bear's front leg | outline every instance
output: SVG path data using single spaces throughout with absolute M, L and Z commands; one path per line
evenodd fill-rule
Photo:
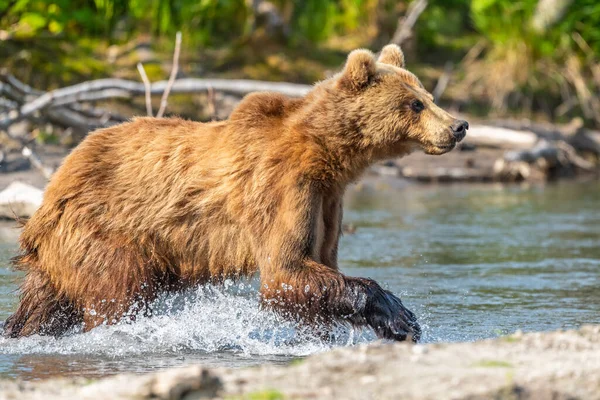
M 401 341 L 408 340 L 419 341 L 421 331 L 414 314 L 403 305 L 400 299 L 370 279 L 347 277 L 338 271 L 307 259 L 297 271 L 283 271 L 263 278 L 261 290 L 265 304 L 290 318 L 313 324 L 330 324 L 334 322 L 347 322 L 357 327 L 368 326 L 372 328 L 379 338 Z
M 261 273 L 261 291 L 265 304 L 289 317 L 311 323 L 322 323 L 329 324 L 336 321 L 347 322 L 357 326 L 371 326 L 380 338 L 396 340 L 418 340 L 420 336 L 420 329 L 414 314 L 404 307 L 400 299 L 382 288 L 374 281 L 367 279 L 346 277 L 333 266 L 328 266 L 320 262 L 321 251 L 326 233 L 321 231 L 329 224 L 323 223 L 323 195 L 309 185 L 305 186 L 298 185 L 295 191 L 290 191 L 283 198 L 276 215 L 266 225 L 270 227 L 266 240 L 262 242 L 257 254 Z

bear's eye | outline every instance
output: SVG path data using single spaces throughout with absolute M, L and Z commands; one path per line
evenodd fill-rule
M 419 113 L 425 109 L 424 104 L 419 100 L 413 100 L 410 105 L 412 110 L 417 113 Z

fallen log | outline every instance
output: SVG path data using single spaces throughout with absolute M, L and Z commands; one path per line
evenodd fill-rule
M 0 129 L 4 129 L 9 137 L 21 144 L 21 153 L 26 160 L 43 174 L 48 179 L 53 172 L 53 168 L 44 165 L 42 160 L 30 145 L 29 138 L 21 133 L 17 133 L 11 128 L 21 121 L 27 121 L 42 125 L 46 121 L 73 131 L 84 134 L 94 129 L 122 122 L 125 118 L 106 110 L 90 107 L 86 107 L 80 104 L 72 104 L 65 106 L 58 106 L 47 109 L 42 118 L 32 114 L 27 116 L 18 112 L 23 104 L 45 94 L 25 84 L 3 70 L 0 74 L 0 103 L 1 108 L 0 118 L 5 124 L 0 123 Z
M 504 149 L 529 149 L 538 141 L 538 137 L 534 133 L 527 131 L 522 131 L 492 126 L 474 124 L 470 128 L 464 142 L 468 145 L 473 145 L 477 147 L 486 147 Z
M 587 172 L 597 172 L 598 170 L 594 164 L 584 159 L 577 154 L 574 148 L 564 141 L 560 141 L 552 142 L 544 140 L 540 140 L 535 146 L 530 149 L 506 152 L 503 157 L 497 160 L 494 165 L 494 175 L 496 180 L 506 181 L 539 180 L 543 181 L 561 176 L 567 176 L 576 174 L 578 169 Z
M 600 131 L 586 130 L 580 130 L 574 135 L 568 138 L 567 141 L 572 147 L 579 151 L 585 152 L 589 152 L 595 154 L 596 156 L 600 156 Z
M 177 69 L 174 68 L 169 80 L 152 83 L 143 83 L 121 79 L 102 79 L 90 81 L 46 92 L 39 91 L 22 82 L 4 70 L 0 72 L 0 130 L 6 130 L 9 136 L 21 143 L 23 154 L 47 177 L 52 171 L 43 165 L 41 160 L 28 144 L 28 138 L 13 134 L 9 128 L 20 121 L 26 120 L 41 123 L 47 122 L 83 134 L 95 129 L 123 122 L 126 118 L 108 111 L 84 105 L 97 102 L 102 100 L 162 94 L 160 114 L 164 113 L 169 93 L 192 93 L 217 91 L 241 95 L 256 91 L 268 91 L 277 92 L 293 97 L 304 96 L 312 87 L 308 85 L 247 80 L 207 79 L 188 78 L 176 80 Z M 178 59 L 175 53 L 174 60 Z
M 493 176 L 489 171 L 480 168 L 458 167 L 437 167 L 424 169 L 420 169 L 408 167 L 404 167 L 401 174 L 404 178 L 425 183 L 438 183 L 461 182 L 488 182 L 493 180 Z
M 98 127 L 105 126 L 124 121 L 125 118 L 113 112 L 93 107 L 84 107 L 78 103 L 63 105 L 58 101 L 53 107 L 51 112 L 46 113 L 45 117 L 50 123 L 67 128 L 72 128 L 80 133 L 85 133 Z M 20 108 L 29 101 L 34 100 L 45 93 L 35 89 L 23 83 L 7 72 L 0 71 L 0 104 L 6 105 L 0 114 L 0 129 L 7 129 L 12 125 L 26 118 L 32 119 L 31 115 L 25 115 L 19 112 Z M 87 97 L 82 95 L 82 102 L 96 100 L 95 93 L 90 93 Z M 129 93 L 115 91 L 110 93 L 112 97 L 126 96 L 130 97 Z M 106 97 L 105 93 L 102 98 Z
M 505 153 L 503 159 L 508 162 L 522 162 L 533 163 L 540 159 L 545 159 L 549 163 L 553 165 L 557 164 L 559 161 L 559 148 L 545 141 L 543 141 L 533 147 L 534 148 L 518 151 L 509 151 Z
M 564 140 L 569 137 L 574 135 L 579 131 L 583 129 L 583 121 L 579 118 L 575 118 L 567 124 L 554 124 L 546 122 L 536 122 L 526 119 L 520 120 L 506 119 L 485 121 L 487 125 L 509 129 L 517 131 L 525 131 L 532 132 L 540 138 L 548 140 Z
M 536 135 L 539 139 L 543 139 L 551 141 L 564 141 L 570 145 L 578 151 L 592 153 L 596 155 L 600 155 L 600 131 L 584 128 L 583 121 L 579 118 L 575 118 L 567 124 L 556 124 L 540 122 L 535 122 L 528 120 L 491 120 L 485 122 L 490 126 L 498 128 L 503 128 L 517 132 L 530 132 Z M 473 136 L 473 132 L 469 131 L 468 139 L 479 140 Z M 479 133 L 475 131 L 475 136 Z
M 30 115 L 43 109 L 55 107 L 70 107 L 74 104 L 85 102 L 96 102 L 102 100 L 117 98 L 128 98 L 136 96 L 143 96 L 147 93 L 144 83 L 129 80 L 112 78 L 89 81 L 43 93 L 35 90 L 24 84 L 5 72 L 1 72 L 0 79 L 3 83 L 0 87 L 0 95 L 20 104 L 19 108 L 0 116 L 0 129 L 4 129 Z M 186 78 L 175 80 L 170 88 L 170 93 L 194 93 L 205 92 L 211 89 L 226 93 L 242 95 L 257 91 L 269 91 L 281 93 L 293 97 L 300 97 L 306 94 L 311 89 L 311 85 L 248 80 Z M 149 91 L 154 95 L 163 94 L 170 84 L 168 80 L 151 83 Z
M 183 78 L 175 81 L 171 89 L 171 93 L 189 93 L 206 92 L 209 88 L 218 91 L 235 94 L 245 94 L 257 91 L 269 91 L 281 93 L 293 97 L 300 97 L 306 94 L 312 86 L 299 84 L 246 80 L 211 79 L 193 78 Z M 51 106 L 56 102 L 62 105 L 72 104 L 81 101 L 81 95 L 111 89 L 117 89 L 138 96 L 145 95 L 145 88 L 143 83 L 122 79 L 109 78 L 90 81 L 59 89 L 48 92 L 23 105 L 20 110 L 20 114 L 27 115 L 43 108 Z M 150 94 L 162 94 L 168 86 L 168 81 L 160 81 L 151 84 Z M 114 97 L 114 92 L 107 92 L 104 98 Z M 100 95 L 96 100 L 102 99 Z

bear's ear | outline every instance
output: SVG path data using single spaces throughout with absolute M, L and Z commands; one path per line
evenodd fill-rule
M 374 55 L 371 51 L 363 49 L 358 49 L 351 52 L 348 56 L 346 64 L 340 78 L 340 84 L 350 89 L 359 90 L 367 86 L 376 73 L 376 63 Z
M 399 46 L 394 44 L 390 44 L 383 47 L 383 48 L 378 59 L 378 62 L 395 66 L 401 68 L 405 68 L 405 61 L 403 52 Z

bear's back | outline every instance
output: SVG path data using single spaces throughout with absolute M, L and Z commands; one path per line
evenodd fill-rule
M 154 221 L 170 217 L 166 214 L 181 214 L 187 210 L 185 203 L 192 196 L 218 185 L 216 175 L 223 174 L 224 163 L 218 161 L 225 123 L 212 123 L 206 124 L 174 119 L 137 118 L 130 122 L 93 132 L 68 156 L 52 178 L 46 190 L 43 205 L 30 222 L 38 225 L 35 220 L 41 218 L 54 218 L 69 216 L 72 223 L 86 223 L 107 226 L 118 230 L 147 229 L 150 215 Z

